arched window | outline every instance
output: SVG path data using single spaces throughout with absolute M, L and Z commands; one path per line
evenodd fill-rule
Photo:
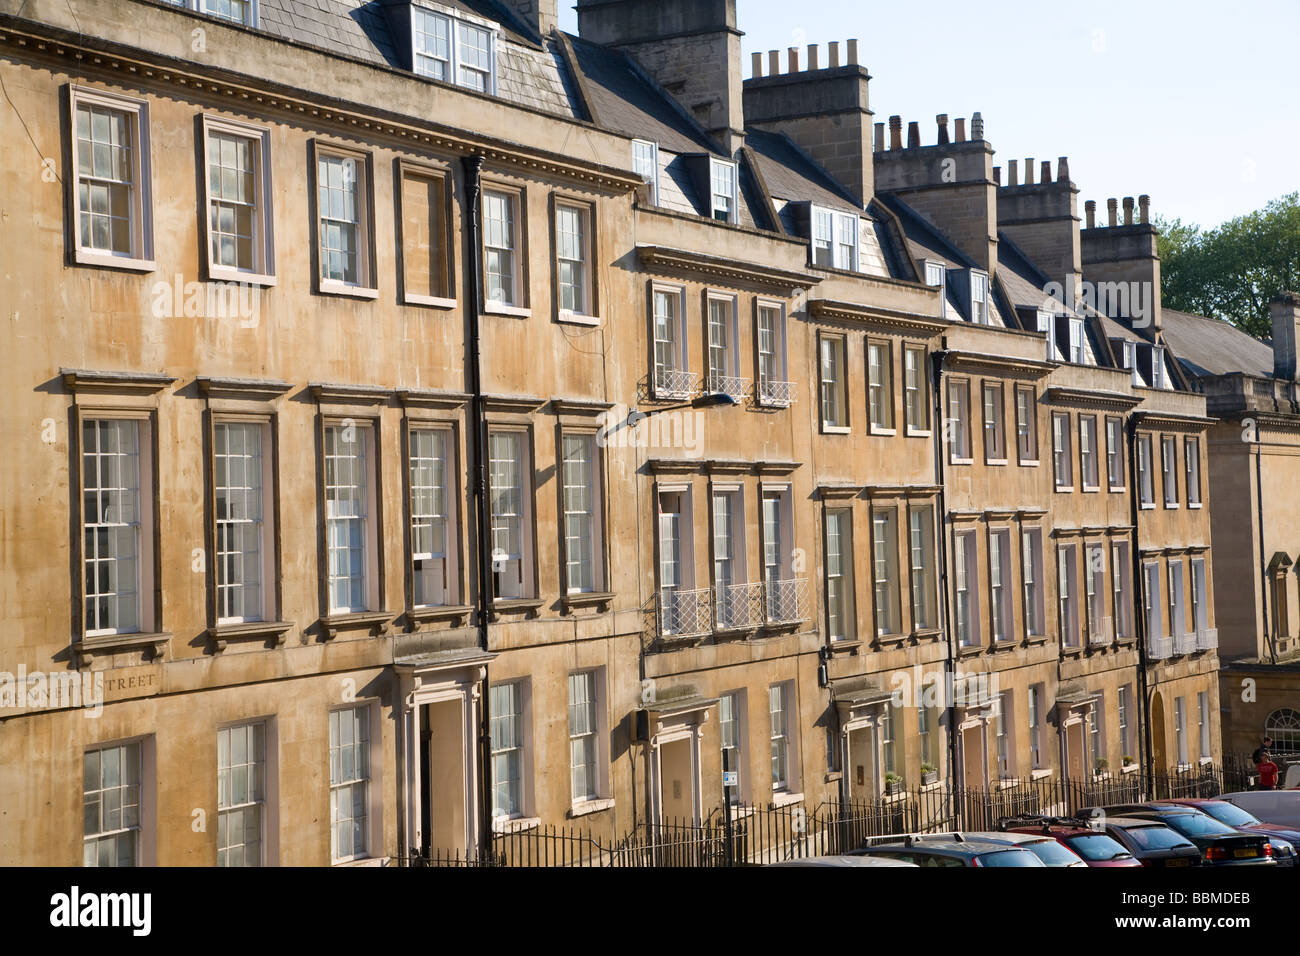
M 1265 734 L 1273 739 L 1273 751 L 1281 753 L 1300 752 L 1300 712 L 1290 708 L 1281 708 L 1268 715 L 1265 726 Z

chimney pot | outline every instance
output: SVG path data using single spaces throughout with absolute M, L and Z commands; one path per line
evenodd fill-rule
M 1091 229 L 1095 228 L 1096 210 L 1096 200 L 1089 200 L 1085 202 L 1086 228 Z
M 840 66 L 840 46 L 839 41 L 830 41 L 828 44 L 828 64 L 830 68 L 836 68 Z
M 847 48 L 847 61 L 848 65 L 858 65 L 859 61 L 858 56 L 858 39 L 848 39 L 846 44 Z
M 1139 214 L 1139 222 L 1142 224 L 1149 224 L 1150 220 L 1150 199 L 1149 195 L 1143 195 L 1138 198 Z
M 938 129 L 938 137 L 937 142 L 940 146 L 949 144 L 948 121 L 948 114 L 939 114 L 936 118 Z
M 1134 225 L 1134 201 L 1132 197 L 1125 197 L 1123 201 L 1124 217 L 1124 225 L 1129 226 Z
M 759 50 L 752 53 L 752 78 L 761 78 L 763 75 L 763 55 Z
M 889 118 L 890 138 L 890 150 L 896 150 L 902 149 L 901 128 L 902 121 L 900 116 L 895 115 Z
M 915 148 L 920 147 L 921 143 L 920 141 L 919 122 L 913 121 L 908 124 L 908 148 Z
M 1068 157 L 1060 157 L 1058 160 L 1058 171 L 1057 178 L 1058 182 L 1068 182 L 1070 178 L 1069 174 Z
M 788 48 L 789 73 L 794 74 L 800 72 L 800 64 L 799 49 L 796 47 Z
M 1300 295 L 1293 292 L 1283 292 L 1270 301 L 1270 309 L 1272 325 L 1272 344 L 1274 356 L 1274 374 L 1277 378 L 1291 382 L 1299 381 L 1297 362 L 1297 339 L 1300 335 Z
M 1109 227 L 1116 227 L 1118 224 L 1118 200 L 1114 198 L 1107 199 L 1108 219 L 1108 223 Z
M 820 69 L 819 62 L 820 62 L 819 47 L 817 44 L 810 44 L 807 49 L 808 57 L 808 70 L 813 71 Z
M 983 141 L 985 132 L 984 127 L 984 123 L 981 112 L 976 111 L 971 118 L 971 139 L 975 141 Z
M 967 138 L 966 135 L 966 120 L 963 116 L 955 120 L 955 142 L 965 142 Z
M 781 71 L 780 66 L 780 55 L 778 50 L 772 50 L 768 52 L 769 68 L 769 75 L 774 76 L 780 75 Z
M 1033 158 L 1026 158 L 1024 162 L 1024 185 L 1033 185 L 1034 181 L 1033 177 L 1034 173 L 1034 162 Z
M 1010 159 L 1007 164 L 1008 168 L 1008 186 L 1019 186 L 1019 161 L 1015 159 Z
M 877 122 L 874 126 L 874 150 L 877 152 L 883 152 L 885 149 L 885 122 Z
M 1001 186 L 1002 182 L 1002 169 L 999 165 L 993 168 L 993 177 L 995 185 Z
M 1052 178 L 1050 161 L 1042 161 L 1041 166 L 1041 170 L 1039 180 L 1040 184 L 1047 184 L 1051 182 Z

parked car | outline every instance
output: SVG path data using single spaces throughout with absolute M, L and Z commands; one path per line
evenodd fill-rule
M 1251 791 L 1223 794 L 1218 798 L 1246 810 L 1259 819 L 1270 824 L 1300 829 L 1300 791 L 1284 790 L 1274 791 Z
M 938 841 L 975 840 L 1017 847 L 1027 850 L 1040 858 L 1046 867 L 1086 867 L 1087 863 L 1072 850 L 1048 834 L 1004 831 L 963 831 L 959 833 L 936 834 L 931 839 Z
M 1276 865 L 1268 836 L 1261 834 L 1243 834 L 1225 825 L 1193 807 L 1164 802 L 1152 802 L 1141 804 L 1128 804 L 1099 808 L 1103 813 L 1153 820 L 1167 826 L 1194 844 L 1201 853 L 1203 865 L 1219 866 Z M 1095 811 L 1083 811 L 1088 815 Z
M 1241 832 L 1262 834 L 1268 837 L 1273 847 L 1273 854 L 1279 866 L 1297 866 L 1297 850 L 1300 846 L 1300 829 L 1264 823 L 1248 811 L 1220 799 L 1182 798 L 1166 801 L 1172 804 L 1191 806 L 1211 816 L 1221 823 Z
M 882 856 L 868 855 L 849 855 L 824 855 L 783 861 L 767 865 L 773 867 L 916 867 L 916 863 Z
M 938 839 L 932 834 L 908 834 L 895 837 L 873 838 L 868 844 L 854 851 L 853 855 L 875 856 L 908 862 L 924 867 L 1041 867 L 1045 865 L 1039 857 L 1029 851 L 1003 843 L 995 843 L 985 840 L 965 839 L 960 833 Z
M 1142 866 L 1156 868 L 1198 866 L 1202 865 L 1201 852 L 1194 843 L 1162 823 L 1155 820 L 1124 816 L 1106 816 L 1101 825 L 1105 832 L 1129 851 Z
M 1036 834 L 1054 839 L 1079 857 L 1086 866 L 1107 868 L 1126 867 L 1141 867 L 1142 863 L 1122 844 L 1105 832 L 1079 826 L 1077 821 L 1065 821 L 1044 817 L 1008 818 L 999 822 L 1008 833 Z

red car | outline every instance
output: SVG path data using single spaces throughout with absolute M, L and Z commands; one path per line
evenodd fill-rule
M 1002 821 L 1003 831 L 1031 834 L 1040 834 L 1052 837 L 1083 859 L 1089 867 L 1142 867 L 1141 863 L 1121 844 L 1105 832 L 1079 826 L 1077 821 L 1060 822 L 1054 819 L 1045 819 L 1041 822 L 1032 822 L 1028 819 Z

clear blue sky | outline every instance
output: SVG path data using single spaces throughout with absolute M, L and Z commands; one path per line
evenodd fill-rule
M 934 143 L 936 113 L 966 117 L 980 110 L 999 165 L 1011 158 L 1053 159 L 1067 155 L 1080 200 L 1095 199 L 1103 216 L 1106 198 L 1151 194 L 1153 213 L 1210 227 L 1300 188 L 1300 4 L 1297 0 L 1106 0 L 1022 2 L 822 0 L 739 0 L 739 28 L 745 32 L 743 72 L 749 76 L 751 51 L 781 50 L 810 43 L 820 44 L 825 63 L 827 41 L 859 38 L 860 59 L 872 73 L 871 106 L 879 123 L 894 113 L 921 124 L 922 144 Z M 573 0 L 561 0 L 561 27 L 577 33 Z

